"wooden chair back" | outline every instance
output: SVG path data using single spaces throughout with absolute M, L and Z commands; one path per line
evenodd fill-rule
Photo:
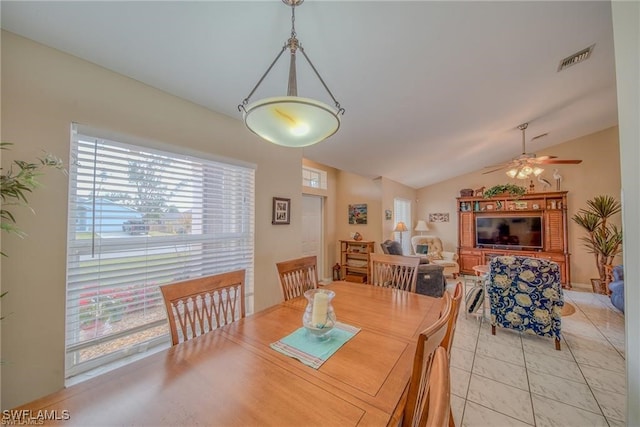
M 405 257 L 405 256 L 371 253 L 370 257 L 372 276 L 371 283 L 376 286 L 388 287 L 403 290 L 414 292 L 416 291 L 417 270 L 420 260 L 418 257 Z
M 240 270 L 231 272 L 189 280 L 168 285 L 160 286 L 165 304 L 171 332 L 172 346 L 185 341 L 245 317 L 245 270 Z
M 450 358 L 450 354 L 453 340 L 460 307 L 463 294 L 463 285 L 460 281 L 456 285 L 452 299 L 452 307 L 450 317 L 448 323 L 446 334 L 443 340 L 442 345 L 447 351 Z
M 429 413 L 428 400 L 427 396 L 430 377 L 430 373 L 436 349 L 440 347 L 446 333 L 449 318 L 451 314 L 452 304 L 452 299 L 448 292 L 444 292 L 439 319 L 432 325 L 422 332 L 418 337 L 407 401 L 404 412 L 402 426 L 404 427 L 425 426 Z
M 422 413 L 421 420 L 425 420 L 424 426 L 429 427 L 444 427 L 455 426 L 452 416 L 450 401 L 450 379 L 449 356 L 444 347 L 441 346 L 436 349 L 433 357 L 431 369 L 427 386 L 427 404 L 425 405 L 426 413 Z
M 284 301 L 303 295 L 306 290 L 318 288 L 317 256 L 308 256 L 301 258 L 280 262 L 276 264 L 279 275 Z

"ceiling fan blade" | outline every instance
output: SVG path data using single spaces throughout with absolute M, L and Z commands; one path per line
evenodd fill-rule
M 507 162 L 503 163 L 486 166 L 484 166 L 485 169 L 492 168 L 504 168 L 510 165 L 512 163 L 510 162 Z
M 534 158 L 533 160 L 538 162 L 557 158 L 557 156 L 554 156 L 547 155 L 543 156 L 539 156 Z
M 539 162 L 539 163 L 544 164 L 579 164 L 583 161 L 581 160 L 572 160 L 554 159 L 550 159 L 548 160 L 544 160 Z
M 505 168 L 505 166 L 503 166 L 487 171 L 486 171 L 481 174 L 486 174 L 501 170 Z

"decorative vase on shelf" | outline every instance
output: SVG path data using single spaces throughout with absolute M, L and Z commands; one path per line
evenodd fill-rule
M 311 336 L 321 339 L 327 339 L 330 331 L 334 328 L 336 321 L 336 316 L 332 304 L 332 299 L 336 296 L 334 291 L 323 289 L 312 289 L 305 292 L 304 295 L 308 302 L 302 318 L 303 325 Z

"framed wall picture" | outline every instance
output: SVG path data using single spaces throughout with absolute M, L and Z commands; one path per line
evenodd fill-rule
M 429 216 L 429 222 L 449 222 L 449 213 L 430 213 Z M 469 204 L 469 208 L 470 210 L 470 206 Z
M 348 206 L 348 218 L 349 224 L 367 224 L 367 204 L 354 204 Z
M 391 220 L 392 218 L 392 210 L 388 209 L 386 209 L 385 212 L 385 220 Z
M 273 197 L 272 216 L 272 224 L 278 225 L 283 224 L 290 224 L 290 198 L 285 198 Z

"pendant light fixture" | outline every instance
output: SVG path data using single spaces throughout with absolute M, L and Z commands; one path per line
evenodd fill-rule
M 340 117 L 345 111 L 333 95 L 306 54 L 302 45 L 296 37 L 295 24 L 295 8 L 302 4 L 304 0 L 281 0 L 287 5 L 291 7 L 291 35 L 279 53 L 247 97 L 238 106 L 238 110 L 243 112 L 243 119 L 248 129 L 265 140 L 280 145 L 290 147 L 303 147 L 317 143 L 335 134 L 340 126 Z M 249 104 L 251 97 L 281 56 L 288 48 L 290 52 L 290 62 L 287 95 L 262 99 Z M 296 54 L 299 49 L 334 102 L 335 108 L 313 99 L 298 97 L 297 90 L 296 61 Z

